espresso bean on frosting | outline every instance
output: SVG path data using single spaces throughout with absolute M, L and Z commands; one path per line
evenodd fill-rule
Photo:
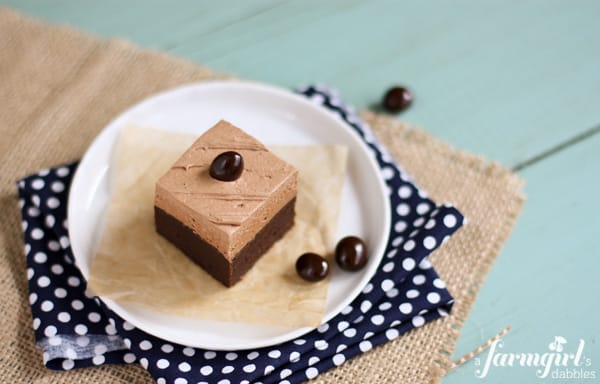
M 228 182 L 237 180 L 242 174 L 244 167 L 244 162 L 242 156 L 238 153 L 234 151 L 228 151 L 220 154 L 212 161 L 210 168 L 210 175 L 215 179 Z
M 342 269 L 350 271 L 356 271 L 362 269 L 366 264 L 368 260 L 367 247 L 363 240 L 355 236 L 349 236 L 340 240 L 336 246 L 335 253 L 336 262 Z
M 322 257 L 314 253 L 305 253 L 298 258 L 296 262 L 296 270 L 299 276 L 305 280 L 313 282 L 322 280 L 328 275 L 329 271 L 329 263 Z

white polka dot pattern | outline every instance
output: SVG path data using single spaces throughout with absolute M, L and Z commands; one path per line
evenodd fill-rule
M 53 369 L 70 369 L 106 363 L 123 363 L 126 352 L 124 344 L 120 338 L 109 338 L 104 331 L 109 322 L 103 308 L 84 294 L 86 285 L 79 271 L 72 263 L 66 225 L 66 200 L 72 172 L 76 164 L 70 164 L 53 170 L 46 170 L 33 177 L 28 177 L 18 184 L 22 203 L 23 226 L 28 267 L 27 271 L 30 293 L 29 299 L 35 319 L 33 323 L 37 342 L 44 352 L 46 366 Z
M 315 377 L 321 372 L 344 363 L 352 357 L 398 337 L 409 330 L 448 314 L 453 301 L 444 284 L 426 257 L 465 222 L 462 216 L 454 207 L 436 204 L 411 182 L 411 178 L 394 164 L 392 159 L 376 142 L 369 129 L 352 110 L 333 92 L 322 86 L 303 88 L 301 93 L 315 104 L 324 106 L 358 133 L 372 152 L 381 168 L 381 175 L 388 186 L 393 220 L 385 257 L 378 271 L 356 300 L 333 319 L 301 338 L 282 344 L 253 351 L 225 352 L 201 350 L 169 343 L 147 334 L 119 318 L 100 301 L 86 292 L 86 282 L 73 262 L 67 230 L 66 212 L 68 189 L 77 164 L 70 164 L 25 178 L 18 183 L 27 261 L 27 274 L 36 340 L 43 350 L 44 363 L 51 369 L 65 370 L 108 363 L 113 364 L 138 362 L 151 373 L 158 383 L 245 383 L 250 382 L 273 383 L 299 383 Z

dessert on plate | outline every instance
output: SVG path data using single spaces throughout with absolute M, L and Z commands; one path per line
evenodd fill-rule
M 227 121 L 221 120 L 197 139 L 157 182 L 154 205 L 156 230 L 212 276 L 226 286 L 234 286 L 262 255 L 293 226 L 298 182 L 298 172 L 294 167 L 273 154 L 259 141 Z

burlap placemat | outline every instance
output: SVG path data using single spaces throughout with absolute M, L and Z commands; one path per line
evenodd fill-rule
M 14 181 L 34 171 L 80 158 L 94 137 L 113 117 L 132 104 L 155 92 L 187 82 L 221 78 L 226 76 L 161 53 L 143 50 L 123 41 L 96 39 L 66 27 L 49 26 L 6 9 L 0 9 L 0 209 L 2 213 L 0 247 L 1 342 L 0 347 L 0 374 L 5 382 L 61 383 L 144 383 L 152 381 L 147 372 L 138 365 L 96 367 L 61 373 L 48 371 L 42 364 L 41 354 L 35 347 L 29 307 L 20 218 Z M 446 282 L 456 301 L 452 314 L 407 334 L 318 377 L 315 382 L 428 383 L 438 381 L 448 370 L 458 332 L 466 318 L 481 284 L 511 229 L 524 201 L 521 193 L 522 181 L 508 170 L 452 148 L 422 131 L 413 129 L 392 118 L 365 112 L 363 116 L 400 164 L 437 200 L 454 202 L 469 219 L 469 223 L 431 257 L 436 269 Z

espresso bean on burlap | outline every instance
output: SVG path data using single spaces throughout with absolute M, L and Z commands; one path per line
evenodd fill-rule
M 154 93 L 183 83 L 227 77 L 190 63 L 160 53 L 140 49 L 128 43 L 116 40 L 99 40 L 65 27 L 50 26 L 24 17 L 9 10 L 0 10 L 0 171 L 0 208 L 3 214 L 0 242 L 0 284 L 2 295 L 2 334 L 0 371 L 7 382 L 103 382 L 151 382 L 150 376 L 139 365 L 105 366 L 58 373 L 47 370 L 42 364 L 41 353 L 35 346 L 27 293 L 27 280 L 17 193 L 14 181 L 39 169 L 79 159 L 96 134 L 116 115 L 132 104 Z M 318 377 L 315 382 L 378 382 L 385 383 L 408 382 L 431 382 L 442 376 L 450 363 L 449 355 L 477 292 L 500 248 L 508 236 L 523 202 L 521 194 L 522 181 L 505 169 L 451 148 L 421 131 L 412 129 L 394 119 L 366 112 L 362 116 L 396 159 L 435 200 L 454 202 L 470 220 L 446 245 L 431 255 L 431 260 L 456 300 L 451 316 L 434 322 L 400 337 Z

